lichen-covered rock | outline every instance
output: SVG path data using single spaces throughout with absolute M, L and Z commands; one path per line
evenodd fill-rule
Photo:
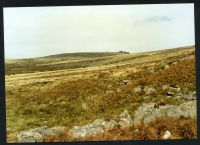
M 177 118 L 183 117 L 188 118 L 188 117 L 192 118 L 196 118 L 196 101 L 188 101 L 190 102 L 186 102 L 178 106 L 172 105 L 168 105 L 155 107 L 156 104 L 154 103 L 144 104 L 137 109 L 139 110 L 136 110 L 133 116 L 134 118 L 133 122 L 135 126 L 139 124 L 142 119 L 143 119 L 145 124 L 153 121 L 157 118 L 164 117 L 171 117 L 179 119 Z
M 182 95 L 184 99 L 188 100 L 192 100 L 196 99 L 196 91 L 192 92 L 193 91 L 189 91 L 189 92 L 183 95 Z
M 163 85 L 162 87 L 163 91 L 165 91 L 168 95 L 172 95 L 180 92 L 181 90 L 181 88 L 177 87 L 172 87 L 169 85 Z
M 197 105 L 195 100 L 187 102 L 186 102 L 180 105 L 179 104 L 180 115 L 183 117 L 188 118 L 192 118 L 197 119 Z
M 133 121 L 127 110 L 125 110 L 120 114 L 118 122 L 114 120 L 106 121 L 102 119 L 97 119 L 91 123 L 81 126 L 75 126 L 71 129 L 69 130 L 72 137 L 76 138 L 80 138 L 88 136 L 92 136 L 100 133 L 104 133 L 108 131 L 110 129 L 121 127 L 121 128 L 131 126 L 133 123 Z
M 142 92 L 142 90 L 141 86 L 136 86 L 138 87 L 134 87 L 133 90 L 134 93 L 138 93 Z
M 127 110 L 124 110 L 120 115 L 121 118 L 131 118 L 131 117 L 128 112 Z
M 156 92 L 156 89 L 154 87 L 146 86 L 145 86 L 143 90 L 144 91 L 146 95 L 150 95 Z
M 24 131 L 21 131 L 21 132 L 17 134 L 18 140 L 18 142 L 41 142 L 43 141 L 43 137 L 46 136 L 55 136 L 59 133 L 58 132 L 67 130 L 68 128 L 63 126 L 59 126 L 51 128 L 48 128 L 45 126 L 41 127 L 39 127 L 37 128 Z
M 105 121 L 102 119 L 97 119 L 93 122 L 82 126 L 76 126 L 71 129 L 70 128 L 70 132 L 72 136 L 72 137 L 77 138 L 89 136 L 91 136 L 95 135 L 99 133 L 103 133 L 107 131 L 112 128 L 114 128 L 118 126 L 118 124 L 115 120 Z
M 21 131 L 21 132 L 17 134 L 18 140 L 18 142 L 41 142 L 43 138 L 43 135 L 45 131 L 46 127 L 40 127 L 38 128 L 32 129 L 24 131 Z
M 130 118 L 120 118 L 118 123 L 121 128 L 126 127 L 132 126 L 133 124 L 133 120 Z
M 89 125 L 81 126 L 76 126 L 69 130 L 70 133 L 73 138 L 81 138 L 83 137 L 95 135 L 99 133 L 103 133 L 104 131 L 102 127 L 101 126 L 97 126 L 95 127 L 91 124 L 87 124 Z
M 133 122 L 133 121 L 130 115 L 127 110 L 124 110 L 120 115 L 120 117 L 118 123 L 118 124 L 121 128 L 126 127 L 132 126 Z
M 60 132 L 68 130 L 68 128 L 64 126 L 58 126 L 50 128 L 49 128 L 44 131 L 44 135 L 47 136 L 55 136 Z

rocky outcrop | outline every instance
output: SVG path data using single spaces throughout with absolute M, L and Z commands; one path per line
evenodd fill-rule
M 17 133 L 18 141 L 19 142 L 40 142 L 42 141 L 44 136 L 54 136 L 58 134 L 58 132 L 67 130 L 69 128 L 61 126 L 60 126 L 49 128 L 48 128 L 45 126 L 41 127 L 39 127 L 37 128 L 24 131 L 21 131 L 18 135 Z
M 170 117 L 177 118 L 177 119 L 182 117 L 187 118 L 195 118 L 196 120 L 196 102 L 195 100 L 193 101 L 189 101 L 182 104 L 178 106 L 172 105 L 163 104 L 149 103 L 145 103 L 140 106 L 135 112 L 133 115 L 130 115 L 127 110 L 126 110 L 120 114 L 118 118 L 114 120 L 111 120 L 97 119 L 91 123 L 81 126 L 75 126 L 70 129 L 66 127 L 62 126 L 52 127 L 53 128 L 41 127 L 24 131 L 21 131 L 18 135 L 17 133 L 18 141 L 19 142 L 42 142 L 44 137 L 47 136 L 54 136 L 58 135 L 58 132 L 64 131 L 68 131 L 70 136 L 74 138 L 81 138 L 91 136 L 93 136 L 100 133 L 105 133 L 110 129 L 118 128 L 122 128 L 132 126 L 134 125 L 135 127 L 140 124 L 141 119 L 143 119 L 145 124 L 155 120 L 156 118 L 163 117 Z M 167 139 L 171 138 L 171 133 L 168 131 L 166 131 L 163 137 L 163 139 Z
M 156 103 L 152 103 L 144 104 L 138 108 L 137 112 L 136 110 L 133 116 L 134 120 L 133 119 L 133 123 L 136 127 L 139 124 L 142 119 L 143 119 L 145 124 L 153 121 L 157 118 L 164 117 L 170 117 L 177 118 L 177 119 L 182 117 L 189 118 L 196 118 L 196 101 L 188 101 L 190 102 L 186 102 L 178 106 L 172 105 L 156 106 Z
M 110 129 L 117 128 L 121 128 L 131 126 L 133 121 L 127 110 L 125 110 L 121 115 L 120 113 L 120 118 L 116 121 L 114 120 L 106 121 L 102 119 L 97 119 L 93 122 L 89 124 L 87 124 L 83 126 L 75 126 L 71 129 L 69 131 L 73 138 L 79 138 L 88 136 L 92 136 L 100 133 L 104 133 Z
M 44 136 L 55 136 L 61 131 L 69 131 L 69 134 L 74 138 L 79 138 L 91 136 L 101 133 L 104 133 L 110 129 L 116 128 L 120 128 L 127 127 L 132 125 L 133 121 L 127 110 L 125 110 L 119 117 L 117 121 L 113 120 L 106 121 L 103 119 L 97 119 L 91 123 L 81 126 L 74 126 L 74 127 L 70 129 L 66 127 L 62 126 L 52 127 L 54 128 L 41 127 L 24 131 L 23 131 L 18 134 L 17 133 L 18 141 L 19 142 L 40 142 L 42 141 Z

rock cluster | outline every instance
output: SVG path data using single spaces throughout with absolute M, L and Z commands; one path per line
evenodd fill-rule
M 18 135 L 17 133 L 18 141 L 19 142 L 40 142 L 42 141 L 44 136 L 53 136 L 57 135 L 58 132 L 67 130 L 68 128 L 63 126 L 59 126 L 50 128 L 48 128 L 45 126 L 41 127 L 39 127 L 37 128 L 24 131 L 21 131 Z
M 154 87 L 150 86 L 145 86 L 142 90 L 142 86 L 139 85 L 139 86 L 134 87 L 133 90 L 134 93 L 139 93 L 143 91 L 145 94 L 146 95 L 150 95 L 154 93 L 156 93 L 156 89 Z
M 182 87 L 177 86 L 173 86 L 166 84 L 167 85 L 162 85 L 161 88 L 163 91 L 164 92 L 166 93 L 167 97 L 175 96 L 177 99 L 194 100 L 196 99 L 196 91 L 191 91 L 185 90 L 185 91 L 180 88 Z M 138 85 L 133 88 L 133 93 L 144 93 L 144 98 L 147 98 L 152 95 L 157 93 L 157 87 L 153 86 L 154 85 L 144 86 Z
M 131 117 L 126 109 L 120 116 L 120 117 L 117 122 L 114 120 L 106 121 L 102 119 L 97 119 L 93 122 L 89 124 L 87 124 L 83 126 L 75 126 L 71 129 L 69 131 L 73 138 L 79 138 L 88 136 L 92 136 L 97 134 L 99 133 L 103 133 L 109 130 L 109 129 L 116 128 L 121 128 L 131 126 L 133 121 L 132 121 Z
M 156 103 L 150 103 L 146 104 L 146 103 L 139 107 L 138 110 L 135 111 L 133 115 L 134 121 L 133 119 L 133 123 L 136 127 L 139 124 L 142 119 L 143 119 L 145 124 L 153 121 L 157 118 L 162 117 L 170 117 L 177 118 L 177 119 L 182 117 L 189 118 L 196 118 L 197 114 L 196 107 L 196 101 L 188 101 L 190 102 L 186 102 L 178 106 L 172 105 L 167 105 L 163 106 L 155 107 Z
M 42 141 L 44 136 L 55 136 L 61 131 L 69 131 L 69 134 L 74 138 L 79 138 L 91 136 L 101 133 L 105 133 L 110 129 L 116 128 L 120 128 L 132 126 L 134 125 L 136 127 L 140 122 L 142 118 L 144 121 L 144 123 L 148 123 L 160 117 L 170 117 L 177 118 L 177 119 L 182 117 L 189 118 L 196 118 L 196 100 L 192 100 L 194 101 L 189 101 L 182 104 L 178 106 L 165 104 L 165 105 L 158 106 L 157 107 L 155 103 L 145 103 L 139 107 L 138 108 L 132 116 L 129 114 L 127 110 L 126 110 L 120 114 L 118 119 L 116 120 L 112 120 L 106 121 L 103 119 L 97 119 L 91 123 L 81 126 L 74 126 L 74 127 L 70 129 L 66 127 L 62 126 L 52 127 L 54 128 L 41 127 L 24 131 L 21 131 L 18 135 L 17 133 L 18 141 L 19 142 L 40 142 Z M 172 134 L 168 131 L 166 131 L 163 137 L 163 139 L 170 139 Z
M 18 141 L 19 142 L 40 142 L 42 141 L 44 136 L 55 136 L 61 131 L 69 131 L 71 136 L 74 138 L 78 138 L 96 135 L 96 134 L 101 133 L 103 133 L 113 128 L 119 128 L 127 127 L 132 125 L 133 121 L 127 110 L 126 110 L 121 114 L 120 115 L 118 121 L 113 120 L 107 121 L 103 120 L 105 119 L 97 119 L 91 123 L 81 126 L 74 126 L 74 127 L 70 129 L 66 127 L 62 126 L 52 127 L 54 128 L 41 127 L 24 131 L 21 131 L 18 135 L 17 133 Z

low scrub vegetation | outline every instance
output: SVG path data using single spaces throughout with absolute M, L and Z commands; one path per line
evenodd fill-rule
M 143 103 L 158 102 L 162 100 L 167 104 L 177 105 L 187 101 L 183 98 L 177 99 L 175 95 L 167 96 L 166 92 L 162 90 L 162 85 L 168 85 L 181 88 L 182 93 L 196 90 L 195 65 L 194 48 L 190 48 L 179 49 L 175 51 L 169 51 L 167 56 L 157 52 L 151 52 L 151 56 L 146 53 L 136 57 L 132 54 L 121 54 L 123 56 L 121 64 L 116 63 L 114 56 L 106 56 L 114 58 L 104 61 L 108 65 L 94 65 L 94 67 L 70 69 L 63 70 L 62 72 L 53 73 L 44 69 L 41 71 L 47 71 L 42 75 L 37 72 L 27 75 L 17 74 L 20 73 L 28 72 L 31 65 L 29 65 L 28 70 L 22 71 L 23 67 L 18 70 L 12 70 L 12 66 L 6 68 L 7 74 L 16 74 L 14 75 L 6 76 L 6 107 L 8 140 L 13 140 L 13 134 L 19 131 L 40 126 L 46 126 L 50 127 L 58 125 L 71 127 L 77 125 L 83 125 L 99 118 L 109 119 L 113 119 L 125 109 L 132 113 Z M 139 132 L 134 134 L 130 128 L 124 129 L 111 130 L 105 135 L 99 135 L 87 140 L 118 140 L 125 139 L 160 139 L 161 135 L 168 129 L 172 131 L 174 138 L 196 138 L 195 121 L 189 119 L 175 120 L 171 121 L 167 118 L 161 118 L 147 126 L 143 125 L 139 126 Z M 144 91 L 134 92 L 133 88 L 139 86 L 143 90 L 145 86 L 150 86 L 155 87 L 156 91 L 147 96 Z M 70 141 L 66 134 L 56 138 L 46 138 L 45 141 Z M 116 58 L 121 56 L 118 53 Z M 177 131 L 181 128 L 182 132 Z M 186 131 L 185 135 L 182 130 Z
M 44 137 L 43 141 L 46 142 L 56 142 L 83 141 L 98 141 L 119 140 L 156 140 L 163 139 L 163 135 L 164 135 L 166 131 L 170 131 L 172 136 L 170 139 L 196 139 L 197 137 L 197 124 L 196 120 L 190 119 L 184 119 L 164 118 L 159 118 L 154 121 L 149 123 L 150 124 L 144 124 L 143 120 L 137 127 L 135 127 L 121 128 L 108 130 L 108 132 L 85 138 L 81 138 L 75 139 L 70 136 L 68 132 L 61 132 L 57 135 L 59 136 L 51 137 Z

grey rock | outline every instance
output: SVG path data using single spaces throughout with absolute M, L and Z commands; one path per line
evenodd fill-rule
M 45 136 L 55 136 L 60 132 L 69 130 L 67 129 L 69 128 L 62 126 L 55 126 L 57 127 L 53 127 L 45 130 L 44 135 Z
M 170 139 L 172 136 L 170 131 L 168 130 L 164 133 L 163 138 L 164 139 Z
M 180 107 L 178 108 L 180 111 L 180 115 L 186 118 L 192 118 L 196 119 L 197 117 L 197 107 L 196 100 L 191 101 L 187 102 L 186 102 L 178 106 Z
M 121 118 L 131 118 L 131 117 L 128 112 L 127 110 L 124 110 L 120 115 Z
M 142 91 L 142 90 L 141 86 L 136 86 L 138 87 L 133 88 L 133 92 L 136 93 L 138 93 Z
M 144 91 L 146 95 L 150 95 L 156 92 L 156 89 L 154 87 L 146 86 L 145 86 L 143 90 Z
M 114 120 L 106 121 L 105 121 L 102 119 L 97 119 L 91 123 L 81 126 L 75 126 L 71 129 L 69 130 L 72 137 L 77 138 L 89 136 L 93 136 L 99 133 L 104 133 L 108 131 L 110 129 L 121 127 L 124 127 L 131 126 L 133 122 L 130 115 L 129 114 L 127 110 L 124 110 L 120 115 L 119 121 L 118 122 Z
M 172 105 L 158 106 L 160 107 L 155 108 L 155 103 L 146 103 L 139 107 L 138 108 L 134 113 L 133 116 L 134 118 L 133 122 L 135 126 L 137 126 L 143 118 L 145 124 L 155 120 L 156 118 L 163 117 L 170 117 L 177 118 L 184 117 L 188 118 L 188 117 L 192 118 L 196 118 L 196 101 L 188 101 L 190 102 L 186 102 L 178 106 Z
M 77 138 L 85 137 L 87 136 L 91 136 L 99 133 L 103 133 L 104 131 L 103 127 L 105 124 L 105 126 L 108 124 L 104 123 L 104 120 L 102 119 L 98 119 L 96 120 L 92 123 L 84 125 L 85 126 L 76 126 L 69 130 L 70 134 L 71 132 L 72 137 Z
M 99 133 L 103 133 L 107 131 L 112 128 L 116 128 L 118 125 L 118 124 L 115 120 L 105 121 L 102 119 L 97 119 L 91 123 L 81 126 L 76 126 L 71 129 L 70 130 L 72 137 L 77 138 L 89 136 L 91 136 L 95 135 Z
M 173 95 L 180 92 L 181 90 L 181 88 L 177 87 L 172 87 L 168 85 L 163 85 L 162 87 L 163 91 L 166 91 L 168 95 Z
M 123 128 L 124 127 L 132 126 L 133 122 L 133 120 L 132 120 L 130 115 L 129 114 L 127 110 L 124 110 L 120 115 L 120 116 L 119 120 L 118 125 Z
M 19 140 L 15 142 L 19 143 L 33 143 L 38 142 L 34 139 L 36 138 L 31 137 L 25 137 L 27 138 L 22 138 Z
M 168 69 L 169 67 L 169 65 L 165 65 L 165 69 Z
M 133 124 L 133 120 L 130 118 L 120 118 L 120 121 L 118 123 L 121 128 L 126 127 L 132 126 Z
M 178 62 L 173 62 L 172 65 L 176 65 L 177 63 Z
M 17 134 L 18 140 L 18 142 L 41 142 L 43 141 L 43 137 L 46 136 L 55 136 L 59 133 L 58 132 L 67 130 L 68 129 L 67 127 L 59 126 L 51 128 L 48 128 L 45 126 L 41 127 L 39 127 L 37 128 L 24 131 L 21 131 L 21 132 Z
M 183 98 L 189 100 L 195 100 L 196 98 L 196 91 L 192 92 L 193 91 L 189 91 L 189 92 L 183 95 Z
M 125 85 L 131 82 L 129 81 L 131 80 L 123 80 L 123 82 Z
M 43 134 L 44 134 L 46 127 L 41 127 L 37 128 L 24 131 L 21 131 L 21 132 L 17 134 L 18 140 L 20 142 L 25 142 L 23 141 L 28 142 L 41 142 L 43 138 Z
M 93 126 L 99 126 L 105 121 L 102 119 L 96 119 L 93 123 L 92 122 Z
M 109 121 L 105 121 L 101 124 L 104 126 L 102 126 L 105 131 L 109 130 L 110 129 L 115 128 L 119 125 L 118 124 L 115 120 L 111 120 Z
M 88 136 L 94 135 L 98 133 L 103 133 L 104 131 L 101 127 L 89 128 L 85 126 L 81 126 L 79 130 L 72 128 L 70 131 L 73 138 L 80 138 Z

